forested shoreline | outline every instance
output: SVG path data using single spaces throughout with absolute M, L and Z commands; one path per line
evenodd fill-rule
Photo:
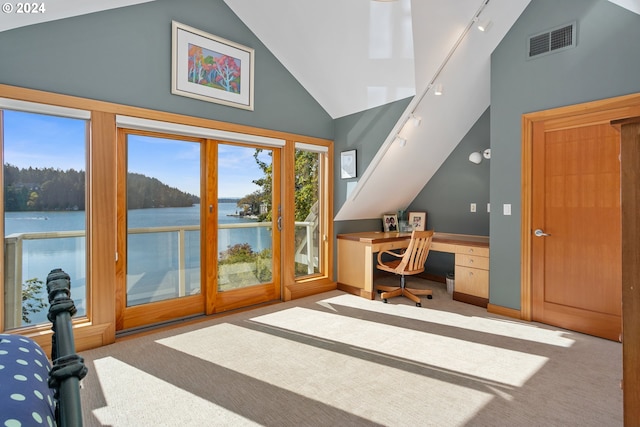
M 20 168 L 5 163 L 4 167 L 5 211 L 49 211 L 72 210 L 85 210 L 85 172 L 72 169 L 64 170 L 49 168 Z M 135 209 L 169 207 L 188 207 L 200 202 L 198 197 L 167 185 L 155 178 L 151 178 L 141 174 L 128 173 L 128 209 Z

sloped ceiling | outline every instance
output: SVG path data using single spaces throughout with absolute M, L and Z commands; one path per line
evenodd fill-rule
M 454 11 L 446 0 L 425 2 L 417 1 L 413 3 L 415 53 L 421 59 L 416 61 L 417 87 L 422 88 L 407 108 L 404 115 L 383 144 L 381 148 L 336 216 L 335 220 L 346 220 L 368 218 L 379 218 L 383 213 L 406 208 L 429 180 L 480 116 L 490 104 L 490 55 L 503 37 L 528 4 L 530 0 L 492 0 L 488 3 L 470 0 L 458 1 Z M 493 24 L 488 32 L 480 32 L 475 28 L 474 20 L 477 16 L 480 21 L 491 20 Z M 404 126 L 405 120 L 412 114 L 421 118 L 421 123 L 419 127 Z M 445 94 L 438 96 L 434 94 L 433 85 L 442 85 Z M 397 134 L 406 140 L 404 147 L 396 138 Z M 429 52 L 427 59 L 417 52 Z M 398 191 L 399 184 L 403 191 Z
M 367 0 L 223 0 L 227 4 L 334 119 L 415 95 L 412 101 L 337 214 L 335 220 L 379 218 L 382 213 L 406 207 L 425 185 L 490 103 L 490 54 L 531 0 L 401 0 L 386 2 Z M 0 13 L 0 32 L 13 28 L 150 1 L 146 0 L 58 0 L 46 4 L 46 13 L 32 14 Z M 640 14 L 640 0 L 608 0 L 636 13 Z M 471 26 L 475 18 L 494 23 L 488 32 L 482 33 Z M 411 113 L 422 118 L 420 127 L 402 129 Z M 443 84 L 444 96 L 433 96 L 433 84 Z M 408 141 L 403 146 L 394 141 L 399 133 Z

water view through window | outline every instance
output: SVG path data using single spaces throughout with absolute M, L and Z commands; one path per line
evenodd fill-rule
M 120 182 L 126 185 L 126 257 L 126 282 L 122 282 L 127 307 L 202 294 L 205 285 L 202 274 L 204 230 L 202 224 L 201 192 L 210 185 L 217 185 L 212 191 L 217 199 L 216 258 L 218 262 L 217 289 L 219 293 L 274 282 L 274 238 L 274 229 L 280 214 L 279 195 L 279 163 L 274 161 L 274 147 L 219 142 L 202 139 L 126 131 L 126 165 Z M 87 266 L 88 262 L 86 187 L 90 113 L 56 106 L 51 114 L 0 109 L 0 129 L 3 145 L 5 273 L 4 282 L 4 303 L 5 329 L 13 329 L 47 322 L 48 303 L 45 278 L 52 269 L 61 268 L 71 276 L 71 296 L 78 310 L 76 317 L 86 316 L 88 312 Z M 322 224 L 319 220 L 320 169 L 323 155 L 313 150 L 297 149 L 296 154 L 295 272 L 297 277 L 320 273 Z M 204 183 L 202 154 L 214 143 L 216 178 Z
M 77 316 L 86 315 L 86 255 L 85 170 L 88 120 L 7 110 L 3 110 L 1 123 L 4 157 L 3 171 L 4 175 L 5 275 L 5 326 L 9 329 L 47 322 L 48 302 L 46 291 L 46 277 L 53 268 L 61 268 L 71 276 L 71 296 L 78 310 Z
M 200 220 L 200 144 L 196 142 L 159 138 L 132 134 L 127 137 L 127 160 L 128 164 L 127 187 L 127 307 L 197 294 L 201 293 Z

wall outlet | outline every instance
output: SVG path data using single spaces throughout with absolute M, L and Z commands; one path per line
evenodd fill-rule
M 476 203 L 471 203 L 470 206 L 470 212 L 476 212 Z
M 490 213 L 490 203 L 487 203 L 487 213 Z
M 506 215 L 511 215 L 511 204 L 504 204 L 503 207 L 503 214 Z

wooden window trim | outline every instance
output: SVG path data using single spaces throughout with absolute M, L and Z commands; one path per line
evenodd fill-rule
M 77 351 L 106 345 L 115 341 L 116 309 L 115 291 L 116 271 L 115 265 L 117 225 L 116 211 L 117 201 L 116 173 L 117 169 L 116 147 L 117 137 L 116 114 L 232 132 L 244 133 L 286 140 L 287 144 L 283 150 L 284 155 L 293 149 L 293 141 L 328 147 L 328 160 L 325 172 L 327 225 L 326 276 L 312 280 L 287 282 L 283 276 L 283 296 L 286 300 L 334 289 L 333 272 L 333 217 L 333 141 L 326 139 L 236 124 L 90 99 L 0 84 L 0 97 L 42 104 L 86 110 L 91 112 L 91 139 L 88 151 L 87 179 L 88 187 L 87 204 L 88 208 L 87 241 L 88 254 L 87 281 L 89 288 L 87 295 L 87 320 L 78 319 L 73 322 Z M 40 325 L 18 331 L 33 338 L 47 351 L 51 351 L 51 327 Z M 287 194 L 288 180 L 293 179 L 291 173 L 285 173 L 283 206 L 293 206 L 292 194 Z M 4 330 L 4 316 L 0 316 L 0 331 Z M 0 285 L 0 304 L 4 303 L 2 299 L 4 284 Z M 0 271 L 4 277 L 4 267 L 0 265 Z M 4 256 L 4 248 L 2 244 L 0 255 Z M 286 160 L 283 167 L 291 167 Z

